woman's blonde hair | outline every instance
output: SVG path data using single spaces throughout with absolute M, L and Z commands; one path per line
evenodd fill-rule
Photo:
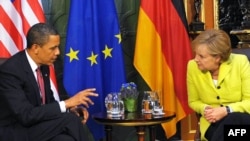
M 221 57 L 221 61 L 223 62 L 227 61 L 230 55 L 232 50 L 231 45 L 230 37 L 229 36 L 225 31 L 221 30 L 214 29 L 210 29 L 205 31 L 204 31 L 199 34 L 192 42 L 192 47 L 194 51 L 195 51 L 198 46 L 202 44 L 205 44 L 209 52 L 209 54 L 213 56 L 217 56 L 217 55 Z

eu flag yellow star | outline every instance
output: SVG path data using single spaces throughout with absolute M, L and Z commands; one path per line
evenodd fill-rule
M 113 49 L 114 48 L 108 48 L 107 44 L 106 46 L 105 44 L 105 49 L 101 52 L 103 52 L 105 56 L 105 60 L 107 57 L 112 57 L 111 52 Z
M 118 38 L 119 45 L 121 43 L 122 39 L 120 32 L 119 34 L 116 34 L 115 37 Z
M 79 52 L 79 50 L 74 51 L 70 46 L 70 52 L 66 54 L 67 57 L 68 55 L 70 59 L 70 63 L 71 62 L 74 60 L 72 59 L 79 60 L 78 56 L 77 55 Z
M 91 55 L 91 56 L 87 58 L 87 59 L 91 61 L 91 66 L 94 66 L 92 65 L 97 64 L 96 57 L 97 59 L 98 54 L 95 55 L 92 50 Z

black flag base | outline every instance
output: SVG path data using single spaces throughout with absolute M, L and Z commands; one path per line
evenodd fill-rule
M 194 31 L 195 32 L 200 31 L 204 31 L 204 23 L 202 22 L 191 22 L 190 26 L 189 24 L 190 31 Z

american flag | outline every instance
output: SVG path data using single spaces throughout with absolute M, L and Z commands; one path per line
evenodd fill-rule
M 45 22 L 45 18 L 42 5 L 41 0 L 0 0 L 0 57 L 8 58 L 24 48 L 26 48 L 26 34 L 31 26 L 37 23 L 41 22 Z M 54 93 L 55 100 L 59 100 L 54 69 L 52 65 L 50 68 L 51 82 L 51 88 Z

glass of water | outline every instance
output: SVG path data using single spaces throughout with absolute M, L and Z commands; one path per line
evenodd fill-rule
M 111 92 L 113 93 L 110 93 L 106 96 L 105 100 L 105 104 L 107 111 L 107 113 L 113 115 L 111 116 L 116 116 L 118 117 L 124 114 L 124 104 L 120 97 L 120 93 L 115 92 Z
M 163 114 L 163 106 L 161 104 L 158 92 L 155 92 L 154 95 L 154 100 L 153 98 L 154 101 L 153 114 Z
M 152 95 L 153 96 L 152 92 L 153 93 L 152 91 L 144 91 L 144 93 L 142 101 L 142 113 L 152 113 L 153 112 L 154 102 Z

